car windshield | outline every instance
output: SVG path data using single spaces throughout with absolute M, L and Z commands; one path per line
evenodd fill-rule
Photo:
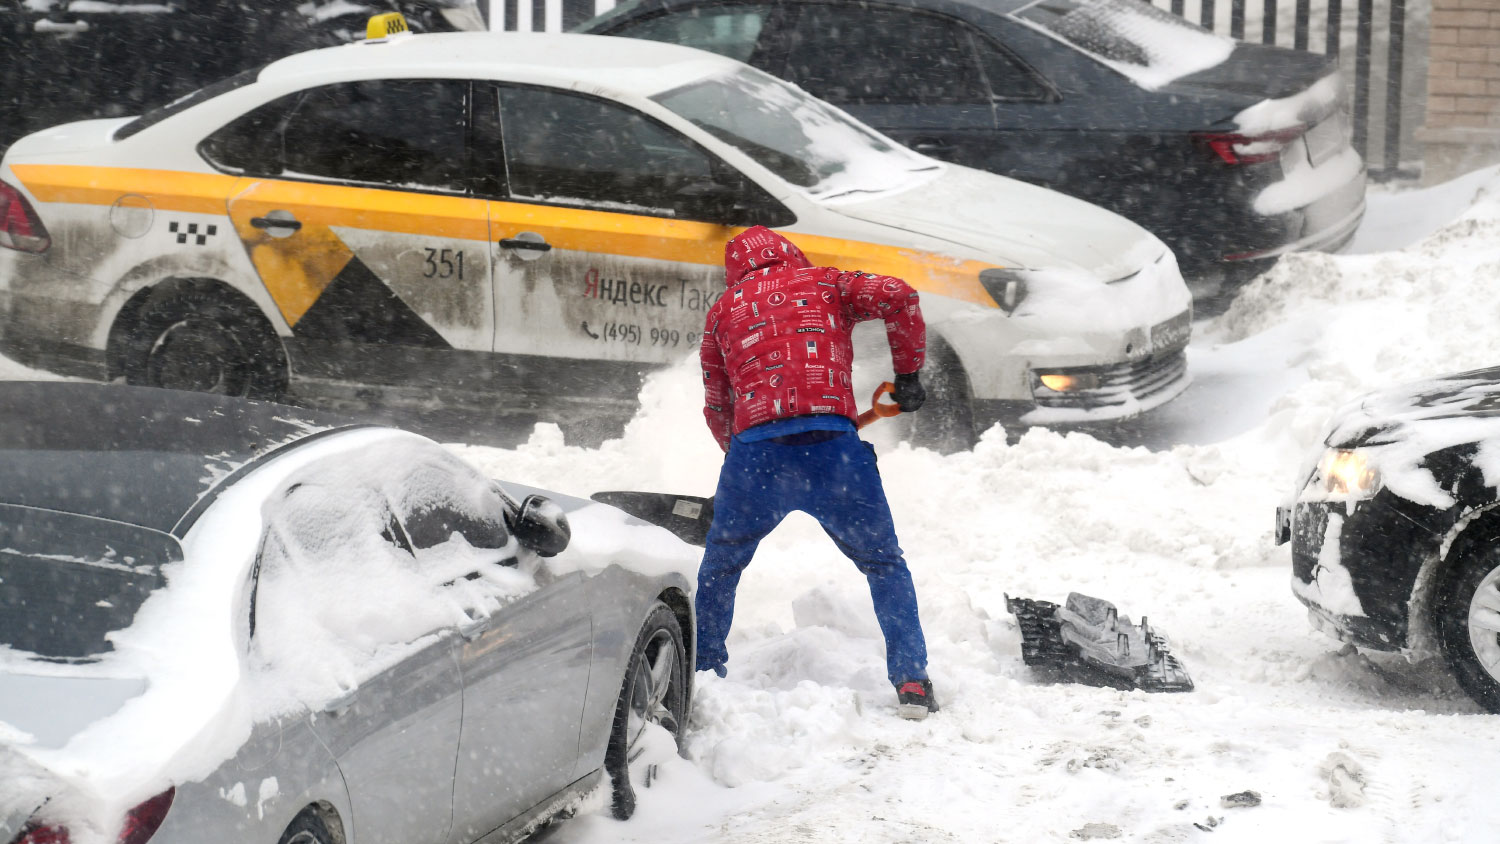
M 89 659 L 113 650 L 108 635 L 129 626 L 145 599 L 164 583 L 160 566 L 183 558 L 175 538 L 160 532 L 108 520 L 13 505 L 0 505 L 0 645 L 47 659 L 71 661 Z
M 654 96 L 655 101 L 725 142 L 731 144 L 791 184 L 805 189 L 812 197 L 826 199 L 857 194 L 871 194 L 906 188 L 927 180 L 941 168 L 935 162 L 887 140 L 835 108 L 765 74 L 744 68 Z
M 180 112 L 233 90 L 249 85 L 257 80 L 263 66 L 257 66 L 193 91 L 161 107 L 149 110 L 135 119 L 123 125 L 115 132 L 114 140 L 123 140 Z
M 1037 26 L 1082 51 L 1100 59 L 1147 88 L 1161 87 L 1175 79 L 1213 67 L 1226 59 L 1234 48 L 1234 40 L 1210 32 L 1180 17 L 1137 0 L 1037 0 L 1012 13 L 1019 19 Z

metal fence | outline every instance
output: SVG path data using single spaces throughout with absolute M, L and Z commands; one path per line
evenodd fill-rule
M 1407 0 L 1193 0 L 1152 0 L 1157 5 L 1210 29 L 1238 39 L 1336 56 L 1344 73 L 1349 95 L 1354 145 L 1369 164 L 1371 178 L 1379 180 L 1416 176 L 1413 130 L 1421 121 L 1425 107 L 1426 36 L 1430 7 L 1427 0 L 1414 0 L 1409 10 Z M 1407 50 L 1414 50 L 1419 60 L 1409 64 L 1406 59 Z
M 1408 0 L 1148 0 L 1208 29 L 1241 39 L 1337 56 L 1348 83 L 1354 145 L 1369 164 L 1371 178 L 1378 180 L 1416 176 L 1413 129 L 1420 123 L 1425 105 L 1426 37 L 1429 0 L 1410 0 L 1414 7 L 1409 15 Z M 490 0 L 493 29 L 544 31 L 564 31 L 615 5 L 615 0 Z M 1406 63 L 1407 49 L 1417 50 L 1418 61 Z

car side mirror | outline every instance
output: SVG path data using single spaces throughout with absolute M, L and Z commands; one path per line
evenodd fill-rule
M 519 544 L 543 557 L 551 557 L 565 550 L 571 540 L 571 529 L 565 514 L 560 506 L 548 498 L 538 495 L 527 495 L 514 514 L 507 514 L 507 521 Z

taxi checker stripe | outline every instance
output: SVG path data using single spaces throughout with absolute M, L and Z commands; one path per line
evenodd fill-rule
M 39 201 L 110 205 L 125 193 L 143 193 L 163 210 L 221 214 L 236 185 L 275 184 L 277 200 L 300 206 L 298 219 L 329 226 L 484 240 L 490 237 L 483 215 L 454 213 L 454 203 L 482 202 L 476 199 L 315 183 L 251 179 L 220 174 L 72 165 L 16 165 L 11 169 Z M 554 248 L 710 265 L 723 263 L 723 243 L 743 229 L 684 220 L 490 200 L 488 217 L 499 235 L 512 236 L 513 230 L 539 232 Z M 863 271 L 901 277 L 918 290 L 994 308 L 994 303 L 978 281 L 979 271 L 996 265 L 908 248 L 820 236 L 789 229 L 803 250 L 815 264 L 855 267 Z

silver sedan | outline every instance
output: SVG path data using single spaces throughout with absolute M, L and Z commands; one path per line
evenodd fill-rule
M 239 841 L 290 844 L 449 844 L 512 840 L 571 810 L 596 789 L 605 789 L 615 817 L 628 818 L 652 750 L 679 739 L 691 698 L 691 548 L 604 505 L 493 481 L 431 440 L 384 427 L 348 426 L 285 407 L 203 395 L 99 385 L 0 383 L 0 660 L 0 840 L 23 844 Z

